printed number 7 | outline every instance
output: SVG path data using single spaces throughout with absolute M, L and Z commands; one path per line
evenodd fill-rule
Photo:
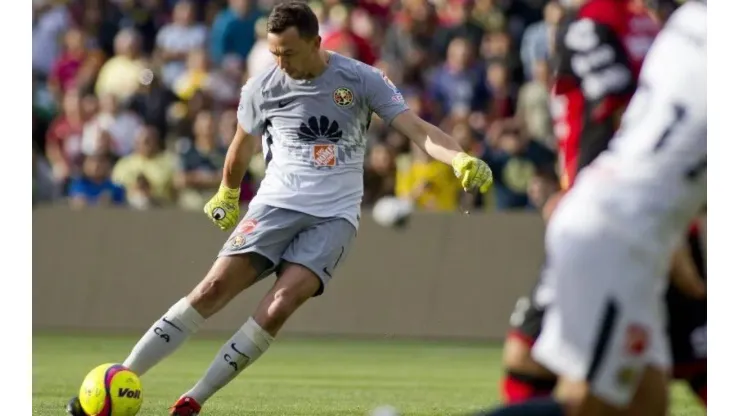
M 680 104 L 673 104 L 672 108 L 673 112 L 673 116 L 671 121 L 659 138 L 652 151 L 656 152 L 665 146 L 668 139 L 672 134 L 677 126 L 683 121 L 686 115 L 686 107 Z M 702 171 L 706 170 L 707 164 L 706 158 L 705 157 L 687 170 L 685 174 L 686 178 L 689 180 L 695 179 Z
M 673 116 L 671 121 L 662 134 L 659 139 L 656 143 L 654 147 L 654 151 L 656 152 L 662 148 L 665 144 L 667 140 L 673 132 L 676 126 L 682 122 L 685 117 L 686 113 L 686 107 L 680 104 L 673 104 L 672 108 L 673 112 Z

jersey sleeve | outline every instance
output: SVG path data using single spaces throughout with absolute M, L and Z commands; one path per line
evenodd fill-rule
M 371 110 L 375 113 L 388 124 L 399 114 L 409 109 L 401 93 L 387 76 L 379 69 L 366 65 L 360 65 L 360 76 L 363 83 L 364 96 Z
M 264 129 L 264 120 L 261 109 L 262 101 L 262 93 L 257 81 L 251 77 L 242 88 L 237 113 L 237 119 L 239 124 L 246 133 L 255 136 L 261 136 Z
M 556 92 L 563 92 L 569 88 L 577 88 L 581 90 L 588 107 L 592 110 L 589 116 L 601 119 L 607 118 L 614 112 L 616 103 L 609 102 L 617 100 L 620 105 L 624 104 L 636 86 L 636 78 L 632 71 L 629 57 L 617 34 L 611 27 L 588 18 L 581 18 L 567 25 L 560 33 L 557 47 L 558 51 L 555 64 L 556 78 Z

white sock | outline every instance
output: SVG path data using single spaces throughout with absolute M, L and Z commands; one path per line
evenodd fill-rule
M 168 310 L 162 318 L 153 324 L 135 346 L 123 364 L 139 376 L 144 374 L 158 363 L 177 349 L 187 338 L 198 330 L 205 320 L 190 304 L 186 298 L 182 298 Z
M 259 358 L 268 348 L 273 340 L 272 336 L 266 332 L 251 318 L 224 344 L 202 378 L 197 382 L 195 386 L 183 395 L 193 399 L 201 405 L 219 390 L 225 386 L 247 367 Z

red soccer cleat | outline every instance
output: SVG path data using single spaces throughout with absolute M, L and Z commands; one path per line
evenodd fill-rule
M 169 415 L 174 416 L 197 416 L 201 410 L 201 406 L 193 399 L 189 397 L 181 397 L 170 409 Z

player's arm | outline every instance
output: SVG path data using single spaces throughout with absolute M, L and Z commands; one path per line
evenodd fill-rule
M 254 136 L 246 133 L 238 122 L 235 135 L 227 150 L 224 165 L 221 184 L 226 187 L 232 189 L 239 189 L 246 173 L 259 140 Z
M 706 298 L 706 287 L 693 260 L 690 250 L 687 244 L 682 244 L 673 255 L 670 276 L 672 284 L 674 285 L 686 295 L 700 299 Z
M 426 122 L 409 110 L 402 95 L 389 79 L 379 70 L 365 65 L 360 67 L 360 75 L 363 81 L 363 91 L 369 106 L 380 118 L 413 141 L 435 159 L 452 166 L 457 177 L 461 179 L 463 188 L 467 190 L 480 189 L 481 192 L 486 192 L 492 184 L 492 173 L 487 164 L 479 159 L 466 154 L 455 140 L 435 126 Z
M 260 133 L 264 128 L 265 123 L 262 117 L 261 102 L 262 95 L 259 87 L 254 79 L 249 79 L 242 89 L 240 101 L 237 113 L 237 127 L 235 135 L 227 151 L 222 176 L 221 184 L 216 195 L 208 201 L 204 207 L 204 211 L 220 229 L 225 230 L 232 228 L 237 224 L 239 217 L 239 200 L 241 183 L 248 169 Z
M 452 166 L 457 177 L 461 179 L 463 188 L 467 191 L 478 188 L 482 192 L 486 192 L 492 184 L 492 173 L 489 166 L 481 160 L 471 156 L 464 152 L 455 139 L 445 133 L 437 127 L 425 121 L 411 111 L 406 111 L 393 118 L 391 126 L 406 136 L 435 159 Z
M 459 154 L 463 152 L 457 141 L 445 133 L 437 127 L 425 121 L 411 111 L 405 111 L 394 118 L 391 124 L 392 127 L 410 139 L 418 146 L 426 151 L 433 158 L 449 165 L 451 165 L 455 157 Z

